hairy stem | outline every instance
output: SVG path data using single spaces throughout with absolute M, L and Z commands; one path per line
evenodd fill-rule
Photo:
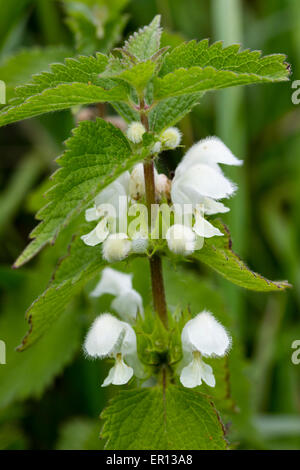
M 149 258 L 150 266 L 152 288 L 152 292 L 154 308 L 166 328 L 168 327 L 167 309 L 165 295 L 164 283 L 162 269 L 162 263 L 160 255 L 154 254 Z M 152 204 L 156 204 L 155 190 L 154 163 L 152 159 L 151 159 L 144 162 L 144 170 L 145 186 L 146 198 L 148 213 L 148 222 L 149 228 L 151 231 L 151 210 Z M 149 128 L 149 125 L 147 116 L 144 111 L 144 100 L 140 99 L 140 111 L 141 121 L 148 132 Z

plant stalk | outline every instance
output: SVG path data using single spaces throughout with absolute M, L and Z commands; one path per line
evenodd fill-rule
M 159 254 L 154 254 L 149 258 L 150 266 L 151 278 L 154 309 L 159 316 L 165 328 L 168 328 L 167 306 L 166 305 L 165 293 L 161 258 Z M 151 230 L 151 211 L 152 205 L 156 203 L 155 190 L 154 163 L 152 158 L 144 162 L 144 170 L 145 186 L 146 200 L 148 212 L 148 222 L 149 230 Z M 147 131 L 149 130 L 149 124 L 147 116 L 145 113 L 145 106 L 144 99 L 141 97 L 140 104 L 140 113 L 141 121 Z

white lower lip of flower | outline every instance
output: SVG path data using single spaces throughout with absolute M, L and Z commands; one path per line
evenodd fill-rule
M 108 237 L 109 233 L 109 231 L 107 227 L 107 219 L 103 218 L 92 231 L 87 234 L 82 236 L 81 238 L 86 245 L 91 246 L 96 246 L 96 245 L 101 243 Z
M 132 244 L 127 235 L 123 233 L 119 233 L 115 234 L 110 234 L 103 244 L 103 257 L 106 261 L 111 262 L 120 261 L 126 258 L 129 254 L 131 250 Z
M 179 224 L 175 224 L 169 228 L 166 234 L 166 238 L 168 245 L 169 249 L 174 253 L 186 256 L 193 253 L 195 249 L 196 238 L 195 234 L 189 227 Z
M 214 199 L 209 198 L 205 197 L 203 201 L 204 210 L 205 214 L 210 215 L 216 214 L 219 213 L 226 213 L 230 211 L 231 210 L 222 203 L 214 200 Z
M 219 229 L 215 227 L 210 223 L 203 217 L 198 213 L 196 216 L 196 220 L 194 226 L 193 225 L 193 230 L 199 237 L 210 238 L 216 236 L 222 236 L 224 235 Z
M 188 366 L 184 367 L 181 372 L 180 379 L 183 386 L 187 388 L 193 388 L 201 385 L 203 380 L 209 387 L 215 387 L 215 376 L 214 378 L 212 367 L 205 363 L 201 358 L 200 353 L 193 353 L 193 359 Z
M 204 311 L 195 317 L 187 322 L 182 331 L 182 335 L 181 336 L 183 349 L 191 352 L 198 351 L 205 357 L 217 356 L 220 357 L 224 356 L 231 346 L 231 339 L 226 330 L 214 317 L 210 312 Z
M 118 354 L 116 358 L 116 362 L 115 364 L 110 370 L 108 375 L 104 381 L 101 387 L 105 387 L 111 384 L 116 385 L 123 385 L 127 383 L 132 378 L 133 374 L 133 369 L 125 364 L 120 354 Z

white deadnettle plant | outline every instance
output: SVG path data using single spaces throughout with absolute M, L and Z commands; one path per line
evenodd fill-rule
M 111 308 L 117 312 L 122 318 L 132 324 L 136 319 L 138 312 L 143 316 L 143 303 L 141 295 L 132 287 L 132 275 L 123 273 L 108 267 L 102 271 L 101 278 L 99 282 L 91 293 L 91 297 L 99 297 L 105 294 L 110 294 L 115 296 L 115 298 L 111 304 Z
M 96 358 L 100 358 L 111 357 L 115 358 L 115 364 L 110 370 L 108 375 L 101 386 L 104 387 L 111 384 L 116 385 L 122 385 L 127 383 L 132 377 L 134 372 L 133 368 L 129 366 L 124 362 L 124 357 L 130 363 L 134 363 L 137 349 L 135 333 L 133 329 L 128 323 L 121 321 L 109 313 L 104 313 L 96 318 L 87 335 L 83 347 L 86 355 Z
M 188 388 L 193 388 L 200 385 L 203 381 L 211 387 L 215 387 L 215 379 L 212 368 L 202 360 L 202 357 L 222 357 L 227 353 L 231 346 L 231 339 L 224 327 L 218 322 L 210 312 L 203 311 L 195 317 L 187 322 L 182 331 L 181 339 L 184 357 L 184 361 L 190 363 L 181 370 L 180 379 L 182 385 Z

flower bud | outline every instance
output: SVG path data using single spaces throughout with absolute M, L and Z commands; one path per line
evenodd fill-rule
M 146 130 L 142 123 L 137 121 L 135 122 L 131 122 L 127 130 L 127 136 L 130 141 L 134 143 L 139 143 L 142 141 L 142 137 Z
M 162 132 L 162 133 L 160 137 L 160 140 L 165 148 L 170 149 L 174 149 L 180 144 L 181 138 L 181 133 L 178 128 L 174 127 L 171 127 Z
M 152 153 L 155 154 L 160 153 L 162 148 L 162 145 L 160 141 L 158 141 L 153 145 L 152 149 Z
M 125 233 L 116 233 L 108 236 L 108 237 L 103 244 L 103 258 L 109 262 L 120 261 L 124 259 L 129 255 L 131 248 L 131 242 L 128 237 Z
M 179 224 L 175 224 L 169 228 L 166 234 L 166 237 L 169 249 L 174 253 L 185 256 L 193 253 L 195 249 L 196 236 L 192 229 L 186 226 Z
M 162 174 L 158 174 L 155 180 L 155 186 L 156 192 L 159 197 L 160 198 L 164 196 L 167 198 L 165 199 L 170 199 L 171 186 L 171 182 L 165 174 L 161 173 Z
M 135 234 L 135 235 L 132 240 L 132 252 L 137 254 L 141 254 L 146 253 L 149 243 L 148 239 L 142 236 L 144 235 L 140 234 Z

